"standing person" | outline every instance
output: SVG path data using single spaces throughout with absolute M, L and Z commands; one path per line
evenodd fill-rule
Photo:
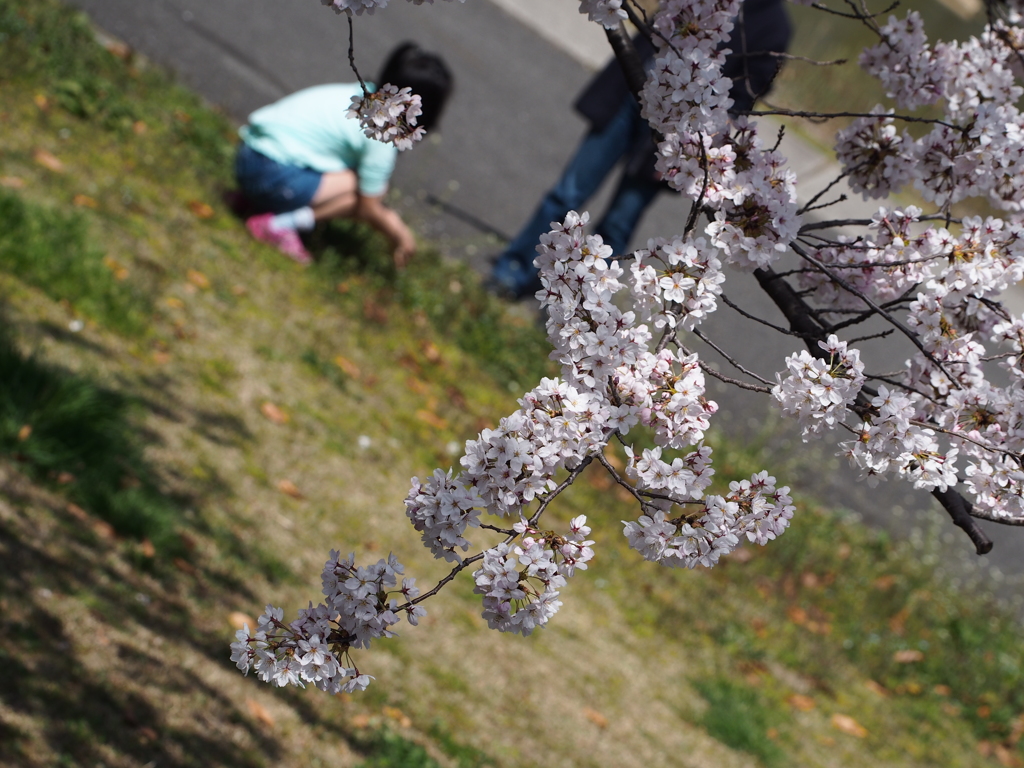
M 589 122 L 589 129 L 556 185 L 545 195 L 534 214 L 493 265 L 488 283 L 496 292 L 517 299 L 534 294 L 541 286 L 533 261 L 540 236 L 549 231 L 551 221 L 562 221 L 568 210 L 578 210 L 595 193 L 609 173 L 623 160 L 624 170 L 610 204 L 594 231 L 618 254 L 624 253 L 644 211 L 664 186 L 655 172 L 655 146 L 652 135 L 615 59 L 586 86 L 573 107 Z M 782 60 L 771 53 L 785 53 L 792 33 L 783 0 L 745 0 L 727 46 L 732 51 L 725 60 L 723 74 L 732 79 L 733 114 L 750 110 L 756 100 L 768 92 Z M 639 34 L 633 41 L 646 68 L 653 64 L 654 46 L 648 38 Z
M 395 265 L 402 268 L 417 249 L 414 236 L 398 214 L 383 203 L 397 154 L 396 147 L 366 137 L 357 118 L 346 116 L 353 97 L 363 94 L 360 83 L 317 85 L 297 92 L 252 113 L 240 133 L 242 140 L 236 159 L 236 180 L 249 205 L 262 212 L 246 220 L 246 227 L 255 238 L 271 245 L 303 265 L 312 261 L 298 233 L 312 229 L 317 221 L 333 218 L 349 218 L 365 221 L 391 240 Z M 442 58 L 405 42 L 391 53 L 381 73 L 380 82 L 409 88 L 423 100 L 418 123 L 428 131 L 436 126 L 452 88 L 452 77 Z M 367 83 L 368 91 L 376 87 Z

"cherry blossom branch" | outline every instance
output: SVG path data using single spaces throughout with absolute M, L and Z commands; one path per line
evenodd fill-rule
M 794 110 L 779 107 L 777 108 L 741 111 L 737 113 L 749 116 L 779 116 L 800 117 L 808 119 L 814 122 L 824 122 L 828 120 L 846 117 L 865 118 L 877 118 L 881 116 L 877 113 L 855 112 L 814 112 Z M 895 114 L 886 114 L 885 117 L 912 123 L 939 125 L 955 130 L 966 136 L 971 126 L 961 126 L 935 118 L 928 118 L 916 116 Z
M 354 43 L 354 29 L 352 15 L 348 13 L 347 17 L 348 27 L 348 59 L 350 67 L 357 78 L 362 90 L 364 97 L 369 96 L 369 92 L 365 82 L 358 70 L 355 60 Z
M 963 530 L 975 545 L 977 554 L 984 555 L 990 552 L 993 547 L 993 543 L 979 526 L 972 515 L 974 510 L 972 504 L 956 491 L 952 489 L 943 490 L 933 489 L 932 494 L 940 503 L 950 516 L 954 524 Z
M 571 470 L 569 476 L 542 500 L 533 516 L 529 517 L 529 524 L 534 527 L 546 509 L 554 499 L 575 482 L 579 476 L 593 461 L 595 456 L 592 454 L 584 458 L 575 469 Z
M 816 341 L 819 340 L 817 336 L 812 336 L 782 327 L 774 324 L 762 318 L 756 316 L 748 312 L 732 301 L 723 293 L 718 297 L 728 306 L 746 318 L 763 325 L 783 334 L 805 339 L 812 338 Z
M 874 302 L 862 292 L 834 273 L 826 266 L 795 244 L 790 245 L 795 253 L 816 267 L 838 285 L 863 301 L 873 310 L 895 327 L 905 336 L 943 373 L 949 378 L 952 384 L 958 388 L 963 388 L 957 381 L 922 343 L 919 337 L 888 312 Z
M 710 339 L 701 331 L 695 327 L 691 332 L 700 339 L 710 346 L 727 360 L 731 365 L 744 374 L 749 376 L 766 385 L 771 386 L 772 382 L 747 369 L 727 353 L 719 346 Z

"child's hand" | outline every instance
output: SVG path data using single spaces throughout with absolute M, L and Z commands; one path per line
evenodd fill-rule
M 407 239 L 402 237 L 396 245 L 393 252 L 393 259 L 396 268 L 400 270 L 404 268 L 415 254 L 416 248 L 415 240 L 411 236 Z

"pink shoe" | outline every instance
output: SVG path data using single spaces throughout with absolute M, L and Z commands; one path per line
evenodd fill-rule
M 253 237 L 260 241 L 271 245 L 290 258 L 299 263 L 305 265 L 311 264 L 313 260 L 311 255 L 304 246 L 296 230 L 289 229 L 275 230 L 269 224 L 275 214 L 269 213 L 259 214 L 246 220 L 246 227 Z

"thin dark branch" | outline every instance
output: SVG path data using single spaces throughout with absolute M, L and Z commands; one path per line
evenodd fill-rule
M 770 381 L 747 369 L 722 349 L 710 339 L 698 328 L 694 328 L 691 332 L 700 339 L 710 346 L 721 355 L 734 367 L 741 372 L 770 387 L 772 384 Z
M 884 117 L 899 120 L 910 123 L 920 123 L 932 125 L 940 125 L 965 134 L 970 129 L 937 119 L 906 115 L 853 112 L 814 112 L 794 110 L 783 108 L 766 109 L 741 111 L 736 113 L 751 116 L 780 116 L 801 117 L 819 121 L 848 117 L 873 118 Z
M 805 251 L 795 244 L 791 244 L 791 248 L 798 255 L 819 269 L 838 285 L 861 300 L 909 339 L 938 369 L 950 379 L 951 383 L 958 388 L 962 388 L 949 371 L 925 347 L 919 337 L 888 312 L 869 298 L 861 291 L 851 285 Z
M 369 96 L 368 89 L 364 80 L 360 74 L 355 63 L 354 44 L 354 32 L 352 16 L 348 13 L 347 17 L 348 25 L 348 58 L 350 66 L 357 78 L 361 86 L 364 97 Z
M 749 313 L 733 302 L 723 293 L 720 296 L 724 303 L 746 318 L 766 326 L 776 331 L 784 334 L 802 338 L 813 338 L 817 339 L 817 336 L 809 336 L 805 334 L 781 327 L 761 318 Z
M 569 476 L 543 499 L 534 515 L 528 521 L 531 526 L 535 526 L 540 517 L 552 501 L 574 482 L 594 459 L 594 455 L 590 455 L 583 459 L 577 467 L 570 472 Z

